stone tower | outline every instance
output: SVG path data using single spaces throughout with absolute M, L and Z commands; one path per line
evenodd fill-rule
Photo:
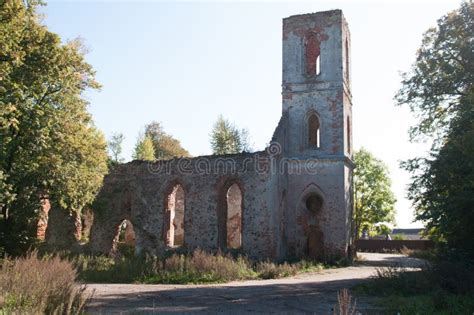
M 340 10 L 293 16 L 283 19 L 283 80 L 282 84 L 283 112 L 282 120 L 273 140 L 281 143 L 283 158 L 291 160 L 293 167 L 280 177 L 281 194 L 286 205 L 282 220 L 281 234 L 282 239 L 280 251 L 281 256 L 299 257 L 307 255 L 317 258 L 334 255 L 347 255 L 351 229 L 352 199 L 352 135 L 351 131 L 352 111 L 350 72 L 350 36 L 347 24 Z M 299 164 L 297 173 L 294 164 Z

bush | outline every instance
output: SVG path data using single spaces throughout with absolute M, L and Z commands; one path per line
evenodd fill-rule
M 6 258 L 1 262 L 0 273 L 0 313 L 43 314 L 78 314 L 83 313 L 84 308 L 89 296 L 85 293 L 86 287 L 76 283 L 77 272 L 73 265 L 68 261 L 60 259 L 58 256 L 39 259 L 36 252 L 32 252 L 22 258 L 12 259 Z
M 291 276 L 296 274 L 298 270 L 296 265 L 291 265 L 286 262 L 282 264 L 277 264 L 268 261 L 262 262 L 257 264 L 256 269 L 257 273 L 258 273 L 260 278 L 267 279 L 271 279 Z

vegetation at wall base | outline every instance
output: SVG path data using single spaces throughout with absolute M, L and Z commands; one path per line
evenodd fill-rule
M 253 262 L 246 257 L 220 253 L 214 254 L 200 250 L 196 250 L 191 254 L 174 253 L 164 259 L 149 255 L 112 257 L 101 255 L 73 255 L 69 257 L 78 270 L 80 279 L 89 283 L 133 283 L 162 284 L 183 284 L 222 283 L 237 280 L 260 279 L 271 279 L 292 276 L 304 272 L 313 272 L 345 265 L 343 262 L 328 264 L 303 260 L 301 261 L 277 263 L 267 261 Z

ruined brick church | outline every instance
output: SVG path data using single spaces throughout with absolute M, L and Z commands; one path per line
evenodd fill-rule
M 329 255 L 348 256 L 351 239 L 351 221 L 353 208 L 352 177 L 354 165 L 352 161 L 352 112 L 350 66 L 350 36 L 348 26 L 340 10 L 293 16 L 283 19 L 283 58 L 282 115 L 269 146 L 264 151 L 227 155 L 213 155 L 153 162 L 135 161 L 118 166 L 106 178 L 94 206 L 95 217 L 90 236 L 90 248 L 95 251 L 108 253 L 114 249 L 122 223 L 127 222 L 130 230 L 133 226 L 135 250 L 160 255 L 177 249 L 188 250 L 199 248 L 209 251 L 222 250 L 245 254 L 252 258 L 277 260 L 306 257 L 321 259 Z

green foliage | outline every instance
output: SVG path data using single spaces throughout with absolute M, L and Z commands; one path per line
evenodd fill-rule
M 190 156 L 189 152 L 182 147 L 180 141 L 174 138 L 170 135 L 166 133 L 160 123 L 153 120 L 151 123 L 145 126 L 145 136 L 151 138 L 153 145 L 155 158 L 162 160 L 171 159 L 175 157 L 188 157 Z
M 474 79 L 474 21 L 474 3 L 470 1 L 464 1 L 459 9 L 449 13 L 438 20 L 437 27 L 430 28 L 425 34 L 420 48 L 417 53 L 416 61 L 410 72 L 403 74 L 402 87 L 396 97 L 399 105 L 407 104 L 419 120 L 418 124 L 412 128 L 410 133 L 413 139 L 425 136 L 437 136 L 439 140 L 443 140 L 441 136 L 447 129 L 450 120 L 463 106 L 460 100 L 472 90 Z
M 243 151 L 250 151 L 250 148 L 248 132 L 245 128 L 240 130 L 229 121 L 220 115 L 214 125 L 210 135 L 211 139 L 211 145 L 213 154 L 230 154 L 239 153 Z
M 474 136 L 474 31 L 474 4 L 471 0 L 462 3 L 460 9 L 447 14 L 438 21 L 438 26 L 429 30 L 425 35 L 414 66 L 411 73 L 405 76 L 398 98 L 400 104 L 408 104 L 410 108 L 421 120 L 412 130 L 413 139 L 417 136 L 431 136 L 435 141 L 428 158 L 416 158 L 405 162 L 401 165 L 412 174 L 412 182 L 409 188 L 409 196 L 415 207 L 416 219 L 424 221 L 427 227 L 428 234 L 442 246 L 447 245 L 455 255 L 461 254 L 464 258 L 474 259 L 474 226 L 468 223 L 474 221 Z
M 139 138 L 135 147 L 133 155 L 133 159 L 138 160 L 150 161 L 154 161 L 155 159 L 155 153 L 152 140 L 151 137 L 146 135 L 147 136 L 141 137 Z
M 404 234 L 394 234 L 396 235 L 391 235 L 391 239 L 394 240 L 404 240 L 406 239 Z
M 89 297 L 85 292 L 85 286 L 80 286 L 75 282 L 77 274 L 75 269 L 69 261 L 62 260 L 58 257 L 48 257 L 41 259 L 37 257 L 36 252 L 28 254 L 26 257 L 17 259 L 5 259 L 0 262 L 0 314 L 82 314 L 87 300 Z
M 376 158 L 368 151 L 363 148 L 354 154 L 354 161 L 356 165 L 354 172 L 354 194 L 355 206 L 354 217 L 355 233 L 357 238 L 361 235 L 362 231 L 366 230 L 371 234 L 382 233 L 386 232 L 386 228 L 382 223 L 393 223 L 395 215 L 394 205 L 396 200 L 391 190 L 391 182 L 389 176 L 388 170 L 384 163 Z
M 453 119 L 445 142 L 437 153 L 433 153 L 430 159 L 423 160 L 423 164 L 417 164 L 424 172 L 414 177 L 409 192 L 410 199 L 414 202 L 416 209 L 416 218 L 425 222 L 428 229 L 432 231 L 438 241 L 445 241 L 450 248 L 464 253 L 474 260 L 474 241 L 472 237 L 474 233 L 474 227 L 471 223 L 474 219 L 474 92 L 471 97 L 463 99 L 466 103 L 458 116 Z
M 0 225 L 3 245 L 11 253 L 23 250 L 35 242 L 35 232 L 37 213 L 42 197 L 48 197 L 54 206 L 63 208 L 69 211 L 80 212 L 84 205 L 91 202 L 100 186 L 107 169 L 106 143 L 102 135 L 94 126 L 87 110 L 87 103 L 82 95 L 85 90 L 100 87 L 94 78 L 95 73 L 91 66 L 84 61 L 84 48 L 79 40 L 62 44 L 60 38 L 39 22 L 40 18 L 36 11 L 39 1 L 6 0 L 0 3 L 0 74 L 0 143 L 0 202 L 3 221 Z
M 111 137 L 107 143 L 109 152 L 110 152 L 110 159 L 113 165 L 114 164 L 118 164 L 123 162 L 123 157 L 121 157 L 122 151 L 122 145 L 123 141 L 125 138 L 123 134 L 121 133 L 113 133 Z

